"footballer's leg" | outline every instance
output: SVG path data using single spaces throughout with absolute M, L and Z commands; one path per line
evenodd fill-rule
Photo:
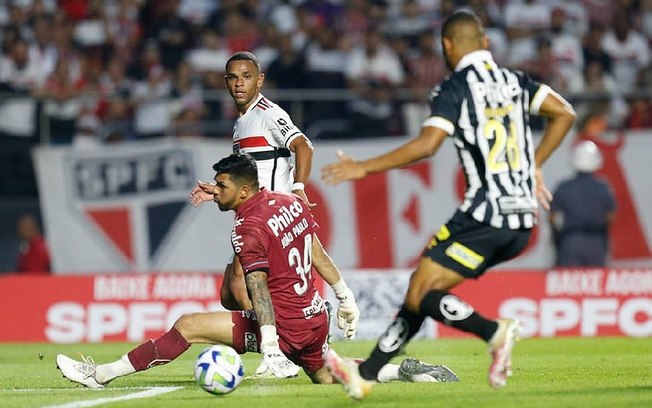
M 155 340 L 150 340 L 136 347 L 116 361 L 110 363 L 97 365 L 90 357 L 82 357 L 82 361 L 73 360 L 64 355 L 57 355 L 57 366 L 66 378 L 90 388 L 101 388 L 116 378 L 145 370 L 157 365 L 165 364 L 175 359 L 186 351 L 192 343 L 218 343 L 231 345 L 233 324 L 230 312 L 213 312 L 211 313 L 198 313 L 182 315 L 170 330 Z

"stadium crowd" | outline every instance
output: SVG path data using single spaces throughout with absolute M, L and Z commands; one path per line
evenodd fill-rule
M 14 180 L 31 171 L 28 149 L 36 143 L 90 146 L 110 142 L 167 136 L 229 138 L 235 113 L 224 90 L 224 61 L 236 50 L 252 50 L 259 58 L 267 76 L 265 88 L 313 139 L 414 134 L 428 108 L 425 102 L 432 87 L 447 74 L 438 39 L 441 21 L 459 6 L 473 9 L 485 22 L 496 62 L 525 71 L 564 93 L 574 104 L 583 126 L 590 130 L 652 127 L 652 105 L 649 94 L 652 84 L 649 44 L 652 37 L 652 0 L 347 0 L 8 0 L 0 3 L 0 135 L 1 169 Z

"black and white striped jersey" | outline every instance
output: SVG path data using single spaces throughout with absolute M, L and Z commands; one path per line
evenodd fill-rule
M 521 72 L 499 67 L 494 61 L 489 51 L 480 50 L 470 53 L 463 57 L 451 75 L 432 91 L 430 98 L 431 116 L 424 121 L 423 126 L 434 126 L 442 129 L 452 136 L 466 177 L 466 192 L 460 210 L 469 214 L 477 221 L 499 228 L 522 229 L 532 228 L 535 223 L 536 198 L 534 194 L 535 180 L 534 146 L 528 116 L 537 114 L 544 99 L 552 90 L 546 85 L 540 84 Z

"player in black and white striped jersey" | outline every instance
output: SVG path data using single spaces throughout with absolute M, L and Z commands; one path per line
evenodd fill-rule
M 383 335 L 369 358 L 358 366 L 332 352 L 327 356 L 327 365 L 353 398 L 362 398 L 369 393 L 380 368 L 400 351 L 419 330 L 425 318 L 429 317 L 458 329 L 475 334 L 490 345 L 492 359 L 488 377 L 491 387 L 502 387 L 511 373 L 511 351 L 520 329 L 517 321 L 509 319 L 486 319 L 458 297 L 449 292 L 466 278 L 478 278 L 489 268 L 516 256 L 525 248 L 537 215 L 537 199 L 545 209 L 549 209 L 550 193 L 544 184 L 540 168 L 561 142 L 574 122 L 575 114 L 571 106 L 548 86 L 532 80 L 526 74 L 499 67 L 488 50 L 488 40 L 478 16 L 466 11 L 458 11 L 449 17 L 442 26 L 442 44 L 447 62 L 453 73 L 434 89 L 431 95 L 431 116 L 424 121 L 419 136 L 389 153 L 363 161 L 356 161 L 340 152 L 340 162 L 327 165 L 322 169 L 322 179 L 331 184 L 362 178 L 370 174 L 404 166 L 435 154 L 444 140 L 450 136 L 457 149 L 467 182 L 464 201 L 453 216 L 430 240 L 411 279 L 404 303 L 396 318 Z M 529 115 L 539 115 L 549 119 L 540 143 L 535 148 L 529 124 Z

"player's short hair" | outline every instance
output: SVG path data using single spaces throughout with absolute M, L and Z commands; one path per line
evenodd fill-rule
M 240 61 L 244 60 L 253 62 L 260 73 L 260 63 L 256 55 L 248 51 L 239 51 L 230 56 L 226 62 L 225 67 L 232 61 Z
M 223 158 L 211 166 L 216 173 L 217 174 L 228 174 L 231 178 L 232 181 L 238 185 L 248 185 L 256 190 L 259 188 L 257 167 L 255 159 L 251 155 L 247 154 L 234 153 Z
M 482 32 L 483 26 L 482 22 L 478 16 L 474 12 L 465 9 L 456 11 L 447 18 L 444 22 L 442 26 L 441 32 L 442 38 L 452 38 L 454 35 L 455 29 L 461 25 L 466 24 L 475 24 Z

